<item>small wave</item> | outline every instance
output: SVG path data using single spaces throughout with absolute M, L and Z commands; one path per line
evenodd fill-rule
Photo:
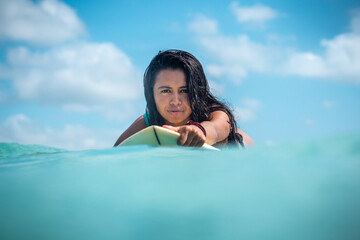
M 2 159 L 18 157 L 23 156 L 27 156 L 45 154 L 52 153 L 63 152 L 66 150 L 56 148 L 39 145 L 23 145 L 16 143 L 0 143 L 0 160 Z

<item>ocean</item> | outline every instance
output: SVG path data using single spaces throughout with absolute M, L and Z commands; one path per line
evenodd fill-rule
M 291 143 L 274 146 L 258 146 L 246 149 L 225 149 L 219 152 L 207 150 L 181 147 L 173 148 L 138 146 L 79 151 L 70 151 L 43 146 L 0 143 L 0 239 L 187 239 L 360 239 L 360 135 L 329 138 L 305 142 Z

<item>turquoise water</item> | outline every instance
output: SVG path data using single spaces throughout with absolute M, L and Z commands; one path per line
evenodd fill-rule
M 142 146 L 80 151 L 68 151 L 36 145 L 28 146 L 6 143 L 0 144 L 0 239 L 328 239 L 360 239 L 360 135 L 269 147 L 260 146 L 244 150 L 230 149 L 218 152 L 187 148 L 158 148 Z

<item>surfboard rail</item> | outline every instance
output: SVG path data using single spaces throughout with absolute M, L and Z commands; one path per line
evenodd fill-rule
M 180 134 L 174 131 L 158 126 L 150 126 L 134 134 L 126 139 L 121 143 L 118 145 L 121 146 L 140 145 L 163 146 L 179 146 L 177 142 L 179 137 L 180 137 Z M 201 148 L 202 148 L 221 151 L 220 150 L 212 146 L 205 143 L 204 144 Z

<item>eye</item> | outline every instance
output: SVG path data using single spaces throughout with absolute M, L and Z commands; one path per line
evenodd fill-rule
M 168 89 L 164 89 L 159 92 L 163 93 L 169 93 L 171 91 Z
M 188 93 L 188 89 L 186 88 L 182 89 L 179 91 L 182 93 Z

